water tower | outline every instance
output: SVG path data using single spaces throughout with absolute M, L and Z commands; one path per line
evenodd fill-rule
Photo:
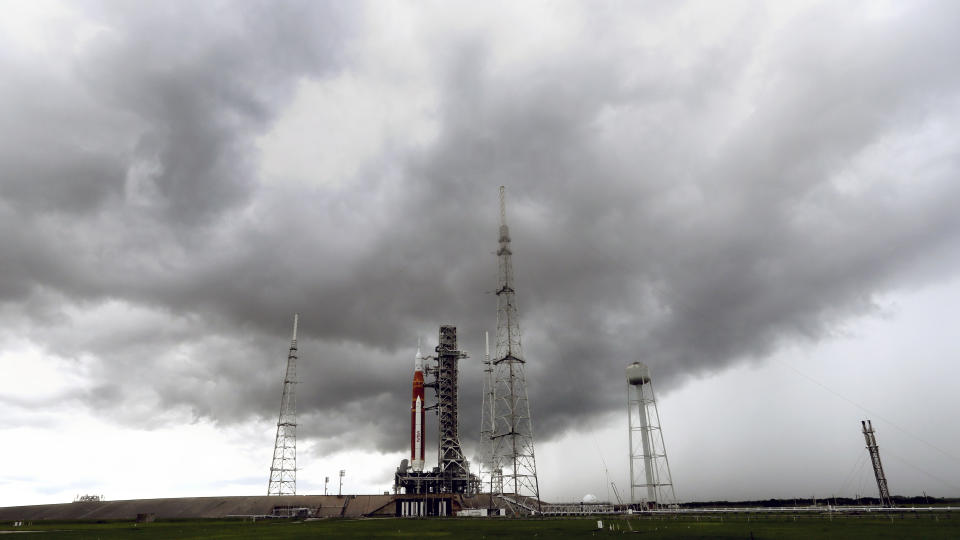
M 631 482 L 630 486 L 631 504 L 642 504 L 650 508 L 654 508 L 676 504 L 676 499 L 665 448 L 658 411 L 648 367 L 640 362 L 635 362 L 627 366 L 626 373 L 628 384 L 628 405 Z

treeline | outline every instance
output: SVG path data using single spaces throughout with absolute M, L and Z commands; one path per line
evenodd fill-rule
M 879 506 L 879 499 L 875 497 L 850 498 L 844 497 L 830 497 L 828 498 L 817 498 L 777 499 L 742 501 L 702 501 L 681 503 L 679 507 L 688 508 L 725 507 L 786 507 L 819 505 L 820 506 L 834 505 L 843 506 L 865 506 L 870 505 Z M 922 496 L 903 496 L 895 495 L 891 497 L 896 506 L 939 506 L 960 505 L 960 498 L 953 498 Z

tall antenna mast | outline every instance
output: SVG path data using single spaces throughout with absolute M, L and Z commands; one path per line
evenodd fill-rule
M 509 230 L 506 223 L 505 188 L 500 186 L 499 197 L 500 208 L 498 288 L 496 294 L 498 299 L 496 356 L 493 361 L 493 432 L 490 437 L 493 447 L 490 466 L 495 475 L 491 482 L 494 493 L 512 494 L 517 498 L 516 506 L 529 509 L 533 503 L 540 511 L 539 489 L 536 469 L 532 423 L 524 372 L 525 361 L 523 357 L 515 296 Z M 520 497 L 533 497 L 533 501 L 521 501 Z
M 295 313 L 292 337 L 288 355 L 280 412 L 277 425 L 277 429 L 273 457 L 268 485 L 268 495 L 296 495 L 296 408 L 295 395 L 297 347 L 298 314 Z
M 894 505 L 889 493 L 887 483 L 880 458 L 874 430 L 870 420 L 861 421 L 864 436 L 872 463 L 879 492 L 880 502 L 880 506 L 892 508 Z

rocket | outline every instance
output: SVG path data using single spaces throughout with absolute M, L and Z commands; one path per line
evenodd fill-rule
M 424 450 L 425 446 L 424 433 L 425 414 L 424 405 L 424 361 L 418 339 L 418 349 L 415 359 L 414 372 L 412 384 L 411 429 L 411 469 L 417 473 L 423 470 L 424 462 Z

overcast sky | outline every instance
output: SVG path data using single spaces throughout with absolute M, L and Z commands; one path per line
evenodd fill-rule
M 432 349 L 440 324 L 455 324 L 470 358 L 461 365 L 461 439 L 471 456 L 478 438 L 483 333 L 496 327 L 497 187 L 507 186 L 515 275 L 542 494 L 550 502 L 628 491 L 624 366 L 639 359 L 651 366 L 678 496 L 686 500 L 875 494 L 858 421 L 872 418 L 893 493 L 960 496 L 958 321 L 960 316 L 960 4 L 953 2 L 166 2 L 9 1 L 0 30 L 0 505 L 65 502 L 78 493 L 103 493 L 108 498 L 265 494 L 293 312 L 300 312 L 298 493 L 323 493 L 323 479 L 347 468 L 344 492 L 375 493 L 389 489 L 397 462 L 408 453 L 409 386 L 417 338 Z

